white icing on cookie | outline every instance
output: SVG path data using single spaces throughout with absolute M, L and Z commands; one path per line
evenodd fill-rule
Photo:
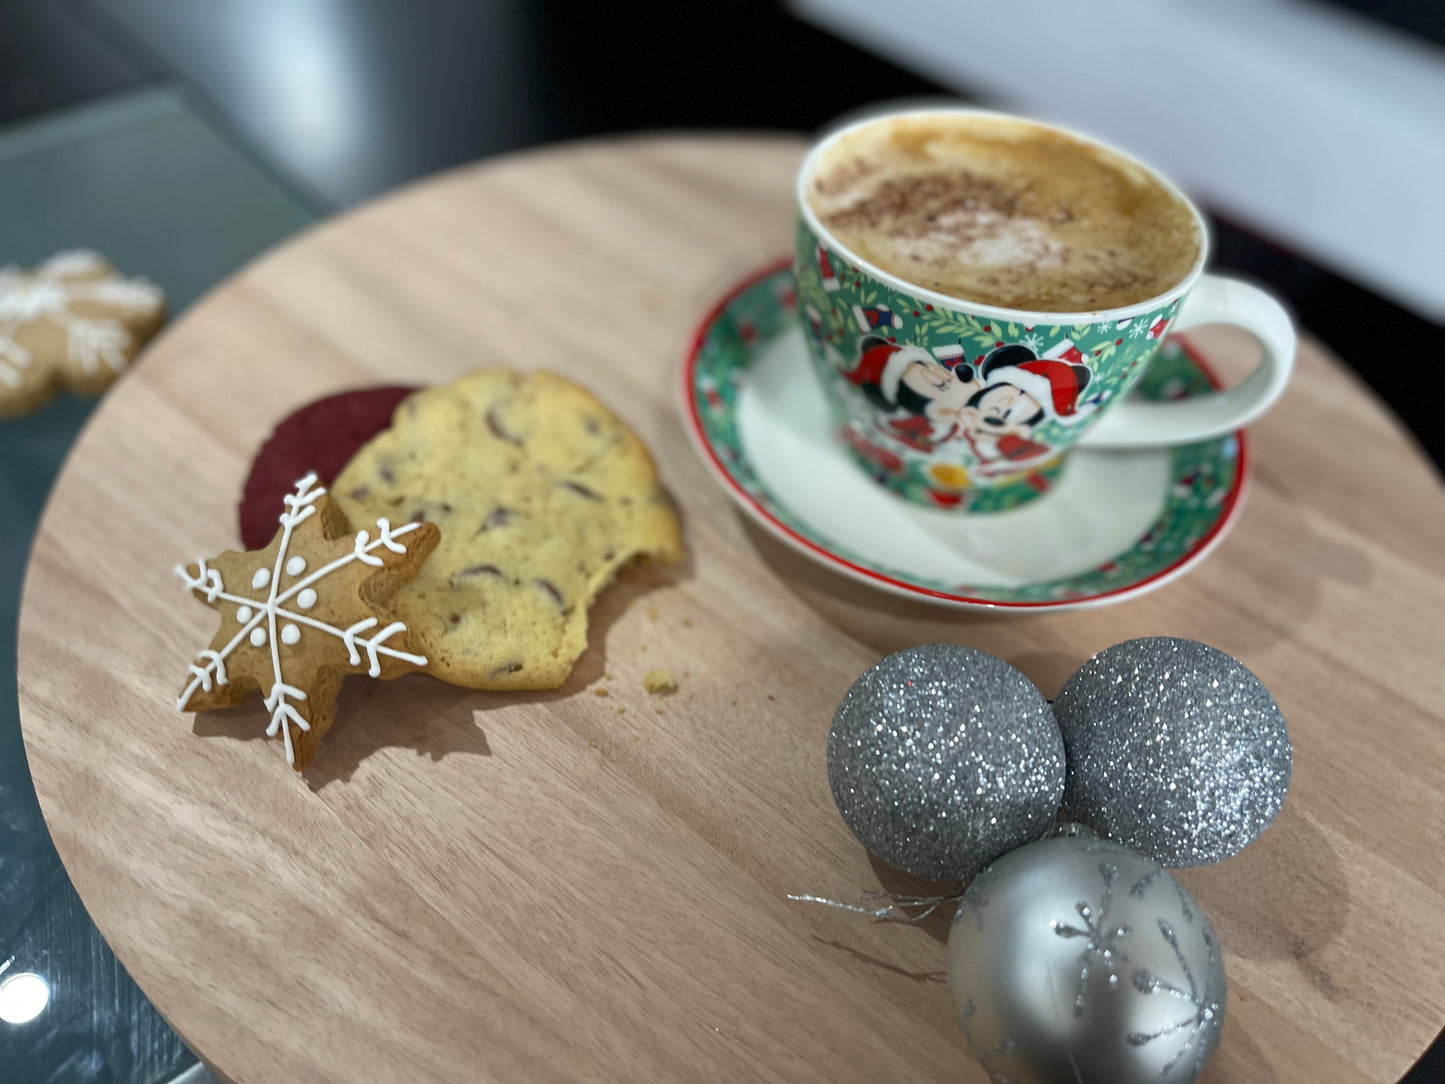
M 315 503 L 325 492 L 312 472 L 297 483 L 295 493 L 284 496 L 285 510 L 279 520 L 282 530 L 274 571 L 260 567 L 251 579 L 254 590 L 270 587 L 266 599 L 247 598 L 226 592 L 219 573 L 200 561 L 194 578 L 184 566 L 175 570 L 190 589 L 203 592 L 209 602 L 219 597 L 238 605 L 237 616 L 243 627 L 219 653 L 208 649 L 198 654 L 205 666 L 191 666 L 192 679 L 178 699 L 177 709 L 183 709 L 197 690 L 226 683 L 224 660 L 246 637 L 258 649 L 269 642 L 274 681 L 264 703 L 273 715 L 266 735 L 283 737 L 287 762 L 295 765 L 291 726 L 309 732 L 310 724 L 293 706 L 307 698 L 304 691 L 284 681 L 282 644 L 290 647 L 299 641 L 301 624 L 340 638 L 346 646 L 351 664 L 359 666 L 364 649 L 370 677 L 379 677 L 381 654 L 425 667 L 425 657 L 387 646 L 385 641 L 406 628 L 402 622 L 394 622 L 367 638 L 359 635 L 380 623 L 374 616 L 343 629 L 283 606 L 294 596 L 298 609 L 309 610 L 318 603 L 318 592 L 311 585 L 355 560 L 378 566 L 384 562 L 372 552 L 382 547 L 397 553 L 406 553 L 406 546 L 395 539 L 421 526 L 411 522 L 393 529 L 385 518 L 377 521 L 378 537 L 370 542 L 366 531 L 359 532 L 352 550 L 281 591 L 279 581 L 282 568 L 294 575 L 305 570 L 304 557 L 286 557 L 293 529 L 316 512 Z M 277 617 L 285 619 L 277 636 Z
M 306 569 L 307 565 L 306 559 L 303 556 L 297 555 L 288 559 L 285 566 L 285 570 L 287 574 L 293 577 L 300 575 Z
M 133 336 L 120 317 L 159 312 L 165 297 L 157 287 L 141 278 L 122 278 L 109 269 L 96 252 L 76 251 L 58 253 L 31 272 L 12 267 L 0 267 L 0 385 L 19 387 L 27 370 L 38 360 L 17 341 L 22 328 L 44 322 L 63 338 L 66 358 L 88 375 L 106 368 L 118 372 L 126 366 Z M 113 309 L 113 316 L 95 310 L 99 307 Z

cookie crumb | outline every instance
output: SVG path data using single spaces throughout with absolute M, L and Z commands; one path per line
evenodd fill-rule
M 670 671 L 664 668 L 657 668 L 646 673 L 643 680 L 644 687 L 648 693 L 657 694 L 677 691 L 677 683 Z
M 618 716 L 625 715 L 626 711 L 626 708 L 620 706 L 616 709 Z
M 599 688 L 594 691 L 594 695 L 598 697 L 607 697 L 610 695 L 608 690 L 605 688 Z

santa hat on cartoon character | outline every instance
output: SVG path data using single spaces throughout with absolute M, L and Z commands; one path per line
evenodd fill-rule
M 937 363 L 933 355 L 920 347 L 894 344 L 875 336 L 865 336 L 860 342 L 860 356 L 854 367 L 842 373 L 848 381 L 860 387 L 869 400 L 881 409 L 894 410 L 898 405 L 898 393 L 903 374 L 913 362 Z
M 1067 425 L 1079 422 L 1095 410 L 1096 404 L 1080 401 L 1093 376 L 1083 361 L 1083 355 L 1067 338 L 1040 357 L 1026 346 L 1012 345 L 995 348 L 983 362 L 982 371 L 986 387 L 1005 383 L 1018 388 L 1040 404 L 1045 417 Z

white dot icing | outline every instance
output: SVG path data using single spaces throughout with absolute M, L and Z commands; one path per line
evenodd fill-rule
M 339 638 L 346 647 L 350 667 L 363 668 L 370 677 L 381 677 L 383 656 L 425 667 L 427 659 L 386 642 L 407 627 L 398 620 L 382 626 L 378 616 L 367 617 L 343 628 L 282 607 L 294 599 L 298 609 L 313 609 L 320 601 L 311 584 L 354 561 L 377 569 L 386 562 L 376 551 L 383 549 L 399 554 L 408 552 L 400 537 L 421 527 L 420 523 L 407 523 L 394 528 L 383 517 L 376 521 L 376 538 L 366 529 L 358 531 L 351 550 L 283 591 L 275 580 L 281 571 L 305 572 L 306 564 L 298 564 L 289 550 L 294 530 L 321 510 L 316 502 L 325 494 L 313 472 L 296 482 L 295 493 L 285 498 L 275 566 L 253 570 L 252 590 L 270 592 L 260 597 L 246 597 L 227 591 L 220 571 L 198 559 L 195 575 L 184 565 L 175 570 L 190 590 L 214 605 L 218 599 L 235 606 L 246 636 L 236 635 L 222 650 L 203 649 L 189 668 L 192 677 L 175 704 L 183 711 L 197 690 L 209 691 L 228 682 L 224 661 L 247 637 L 254 648 L 269 648 L 274 680 L 266 700 L 272 718 L 265 734 L 283 739 L 288 764 L 295 764 L 294 735 L 311 729 L 310 721 L 297 709 L 307 693 L 288 683 L 285 669 L 296 661 L 292 654 L 280 648 L 299 641 L 302 622 Z
M 291 576 L 298 576 L 306 569 L 307 565 L 306 559 L 302 555 L 293 556 L 286 562 L 285 569 L 286 573 Z

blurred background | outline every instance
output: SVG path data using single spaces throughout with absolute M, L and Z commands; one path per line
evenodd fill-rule
M 843 113 L 877 101 L 949 96 L 1056 120 L 1098 134 L 1158 164 L 1200 200 L 1215 220 L 1215 266 L 1266 284 L 1361 377 L 1360 395 L 1386 400 L 1440 467 L 1445 451 L 1445 4 L 1378 0 L 830 0 L 734 0 L 728 4 L 490 0 L 0 0 L 0 263 L 33 264 L 62 247 L 92 247 L 165 287 L 176 314 L 254 255 L 315 221 L 434 170 L 539 143 L 642 129 L 816 129 Z M 46 492 L 92 404 L 66 399 L 30 418 L 0 422 L 0 1081 L 22 1084 L 152 1084 L 210 1079 L 130 981 L 86 916 L 49 841 L 28 778 L 15 710 L 15 622 L 24 562 Z M 1440 1042 L 1408 1078 L 1415 1084 L 1445 1079 Z

